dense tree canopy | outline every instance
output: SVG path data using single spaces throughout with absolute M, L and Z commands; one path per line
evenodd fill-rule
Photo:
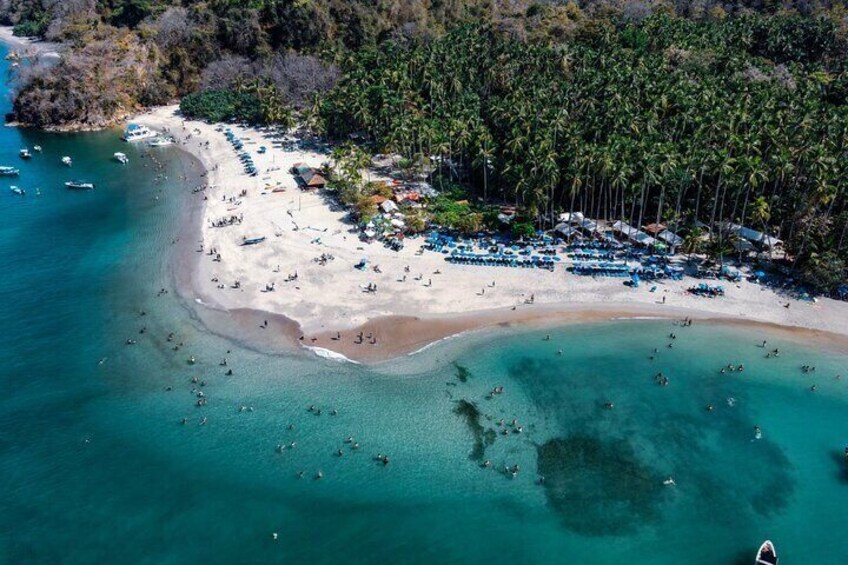
M 682 230 L 689 250 L 731 251 L 731 237 L 719 227 L 726 222 L 742 223 L 785 239 L 792 260 L 826 289 L 846 279 L 848 215 L 844 187 L 848 122 L 848 89 L 845 6 L 825 0 L 784 1 L 647 0 L 193 0 L 0 0 L 0 18 L 20 32 L 66 42 L 72 50 L 53 70 L 24 67 L 14 111 L 20 120 L 36 125 L 101 124 L 144 106 L 182 98 L 185 113 L 208 119 L 244 119 L 289 124 L 294 116 L 335 138 L 361 133 L 379 149 L 393 151 L 434 172 L 439 186 L 462 184 L 481 200 L 517 203 L 523 217 L 549 228 L 557 211 L 580 210 L 591 216 L 639 225 L 663 220 Z M 437 206 L 447 222 L 463 215 L 446 199 Z M 698 229 L 711 234 L 707 246 L 694 235 Z
M 661 220 L 682 227 L 698 221 L 714 227 L 730 221 L 781 234 L 802 264 L 826 250 L 843 259 L 848 216 L 844 188 L 848 110 L 845 86 L 845 45 L 830 20 L 789 16 L 749 16 L 699 23 L 663 15 L 620 26 L 598 26 L 565 45 L 522 44 L 484 27 L 466 27 L 435 41 L 395 41 L 348 56 L 343 65 L 343 78 L 321 108 L 327 131 L 336 137 L 355 132 L 366 133 L 381 150 L 396 151 L 408 157 L 435 156 L 469 171 L 478 195 L 517 203 L 550 228 L 556 211 L 580 210 L 592 217 L 625 221 L 634 226 Z M 727 246 L 728 236 L 716 228 L 713 243 Z

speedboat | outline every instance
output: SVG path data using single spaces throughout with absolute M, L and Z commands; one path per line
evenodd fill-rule
M 151 147 L 160 147 L 172 145 L 174 142 L 172 138 L 166 137 L 158 137 L 152 140 L 147 144 Z
M 31 153 L 28 149 L 24 148 L 19 151 L 19 156 L 24 159 L 28 159 L 32 157 Z
M 69 181 L 65 183 L 66 188 L 72 189 L 83 190 L 90 190 L 95 188 L 95 185 L 92 183 L 80 181 Z
M 19 175 L 19 169 L 9 166 L 0 166 L 0 176 L 15 176 Z
M 755 563 L 755 565 L 778 565 L 778 559 L 775 548 L 771 541 L 765 540 L 758 551 Z
M 122 139 L 127 142 L 135 141 L 157 137 L 158 133 L 142 125 L 130 123 L 127 127 L 122 136 Z
M 42 147 L 39 145 L 34 145 L 33 148 L 34 151 L 37 152 L 42 152 Z
M 113 158 L 117 161 L 122 164 L 127 164 L 128 162 L 128 158 L 125 153 L 120 152 L 116 152 L 115 154 L 114 152 Z
M 69 167 L 72 166 L 72 161 L 71 157 L 67 156 L 63 156 L 61 159 L 61 163 L 64 165 Z
M 15 194 L 21 196 L 25 195 L 25 191 L 22 189 L 18 187 L 13 185 L 14 186 L 10 186 L 10 190 Z

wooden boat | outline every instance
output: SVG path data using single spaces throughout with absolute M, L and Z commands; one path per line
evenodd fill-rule
M 69 181 L 65 183 L 66 188 L 80 190 L 90 190 L 95 188 L 95 185 L 92 183 L 80 181 Z
M 757 554 L 755 565 L 778 565 L 778 557 L 775 548 L 771 541 L 767 540 L 766 539 L 760 547 Z

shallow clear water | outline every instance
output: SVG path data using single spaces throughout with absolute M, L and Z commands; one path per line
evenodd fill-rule
M 438 345 L 417 356 L 371 369 L 297 356 L 268 356 L 209 334 L 175 292 L 169 258 L 191 197 L 182 176 L 194 170 L 171 149 L 159 152 L 168 180 L 156 183 L 148 157 L 118 141 L 118 132 L 57 136 L 4 128 L 0 133 L 0 164 L 20 164 L 27 197 L 15 197 L 0 181 L 0 316 L 6 334 L 0 345 L 0 562 L 130 563 L 251 562 L 421 562 L 748 563 L 761 540 L 774 539 L 785 563 L 847 562 L 848 478 L 841 451 L 848 440 L 848 370 L 845 356 L 750 330 L 702 325 L 682 329 L 667 322 L 633 321 L 567 327 L 556 330 L 480 334 Z M 78 176 L 98 183 L 92 192 L 68 192 L 60 183 Z M 45 150 L 30 162 L 19 163 L 17 149 L 39 143 Z M 501 419 L 518 421 L 524 433 L 502 435 Z M 767 359 L 759 345 L 766 336 L 781 358 Z M 109 161 L 114 150 L 131 156 L 127 168 Z M 745 363 L 745 372 L 721 375 L 720 366 Z M 209 404 L 198 409 L 194 389 L 203 389 Z M 75 158 L 70 172 L 57 162 L 64 153 Z M 522 471 L 513 479 L 500 470 L 516 463 Z M 658 386 L 653 376 L 662 370 L 670 385 Z M 377 452 L 390 456 L 387 467 L 373 459 Z M 362 446 L 356 451 L 343 441 L 350 435 Z M 487 398 L 493 387 L 503 385 L 505 393 Z M 802 364 L 817 365 L 815 373 L 800 372 Z M 233 376 L 217 363 L 227 356 Z M 298 443 L 278 454 L 275 446 Z M 661 484 L 673 475 L 676 487 Z

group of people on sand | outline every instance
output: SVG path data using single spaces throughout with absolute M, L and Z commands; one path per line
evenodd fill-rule
M 243 221 L 243 213 L 238 215 L 234 215 L 216 220 L 210 222 L 211 227 L 219 228 L 223 227 L 227 227 L 235 225 L 240 225 Z

